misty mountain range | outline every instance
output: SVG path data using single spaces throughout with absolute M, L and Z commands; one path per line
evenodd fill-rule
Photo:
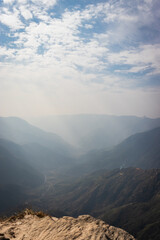
M 90 173 L 99 169 L 111 169 L 119 168 L 136 167 L 144 169 L 160 168 L 160 127 L 149 131 L 141 133 L 138 133 L 129 137 L 121 143 L 116 146 L 110 150 L 99 150 L 90 152 L 85 155 L 83 155 L 81 163 L 80 163 L 74 169 L 70 169 L 75 173 L 81 175 L 85 173 Z
M 6 139 L 7 139 L 21 145 L 31 143 L 37 143 L 50 148 L 55 151 L 63 154 L 69 153 L 71 146 L 65 142 L 62 138 L 57 135 L 53 133 L 46 132 L 36 127 L 29 124 L 29 123 L 22 119 L 16 117 L 12 117 L 4 118 L 0 117 L 0 137 Z
M 75 148 L 65 140 L 57 135 L 58 128 L 56 134 L 44 131 L 19 118 L 14 117 L 4 118 L 0 118 L 0 215 L 9 213 L 29 205 L 37 209 L 42 209 L 56 216 L 69 215 L 76 216 L 80 214 L 89 214 L 103 219 L 107 222 L 123 228 L 131 233 L 139 239 L 150 239 L 146 237 L 147 232 L 153 233 L 153 229 L 157 229 L 160 217 L 159 214 L 160 207 L 159 203 L 160 189 L 160 175 L 159 171 L 160 165 L 160 119 L 155 119 L 131 117 L 87 116 L 76 116 L 71 119 L 76 133 L 77 147 Z M 156 239 L 160 231 L 155 230 L 155 234 L 152 234 L 152 239 Z M 136 215 L 134 221 L 132 215 Z
M 136 133 L 147 131 L 160 126 L 160 118 L 154 119 L 149 118 L 145 117 L 127 116 L 121 116 L 99 115 L 94 115 L 84 114 L 82 115 L 73 115 L 51 116 L 32 119 L 31 118 L 31 122 L 35 125 L 47 131 L 55 133 L 60 136 L 73 145 L 82 149 L 80 150 L 86 151 L 98 149 L 108 149 L 118 144 L 128 137 Z
M 60 137 L 53 133 L 46 132 L 34 126 L 19 118 L 13 117 L 8 118 L 0 118 L 0 146 L 2 146 L 16 158 L 25 160 L 25 162 L 33 167 L 37 170 L 44 173 L 48 171 L 54 170 L 58 171 L 74 169 L 74 172 L 79 171 L 84 168 L 86 172 L 91 172 L 103 168 L 111 169 L 125 167 L 155 168 L 159 168 L 159 156 L 160 128 L 156 128 L 159 122 L 160 127 L 160 119 L 151 119 L 131 117 L 114 117 L 116 119 L 112 125 L 115 126 L 115 121 L 117 126 L 122 125 L 122 129 L 126 126 L 126 132 L 130 129 L 133 133 L 133 122 L 136 123 L 135 132 L 141 128 L 143 122 L 143 128 L 149 130 L 151 126 L 155 129 L 146 132 L 135 134 L 120 143 L 116 146 L 111 148 L 111 150 L 106 150 L 107 148 L 99 150 L 94 150 L 80 156 L 76 155 L 76 149 Z M 110 133 L 112 129 L 113 135 L 110 142 L 116 134 L 117 130 L 113 126 L 110 130 Z M 113 117 L 107 117 L 109 121 L 108 125 L 110 126 Z M 118 138 L 123 140 L 123 136 L 117 134 Z M 79 125 L 80 131 L 84 123 Z M 101 136 L 101 142 L 106 140 Z M 88 120 L 86 123 L 86 129 L 88 126 Z M 91 116 L 91 118 L 95 119 L 95 116 Z M 119 118 L 120 122 L 117 124 Z M 101 120 L 104 120 L 103 116 Z M 128 127 L 130 122 L 130 128 Z M 87 137 L 91 139 L 91 136 Z M 109 135 L 107 137 L 109 140 Z M 86 135 L 85 128 L 84 130 Z

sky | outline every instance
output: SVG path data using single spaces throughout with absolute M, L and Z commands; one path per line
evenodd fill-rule
M 17 116 L 25 118 L 61 114 L 79 114 L 83 113 L 94 114 L 129 115 L 146 116 L 154 118 L 160 116 L 160 4 L 160 0 L 100 0 L 4 0 L 0 0 L 0 116 Z

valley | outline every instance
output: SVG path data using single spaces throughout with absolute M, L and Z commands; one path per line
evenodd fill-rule
M 158 120 L 155 120 L 155 127 L 136 133 L 136 131 L 118 144 L 108 148 L 95 149 L 90 151 L 82 150 L 80 155 L 80 148 L 75 148 L 60 137 L 54 134 L 46 132 L 38 128 L 19 118 L 0 118 L 0 168 L 1 172 L 0 179 L 0 216 L 9 215 L 22 209 L 30 207 L 36 210 L 41 210 L 55 217 L 70 216 L 76 217 L 80 215 L 84 215 L 89 214 L 94 217 L 102 219 L 107 223 L 124 229 L 139 240 L 148 239 L 156 240 L 159 235 L 160 203 L 160 128 L 157 124 Z

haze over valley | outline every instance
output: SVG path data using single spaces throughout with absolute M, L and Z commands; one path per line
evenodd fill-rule
M 1 171 L 0 180 L 0 212 L 1 216 L 5 214 L 9 215 L 14 212 L 21 209 L 32 206 L 34 210 L 42 210 L 53 216 L 60 217 L 66 215 L 77 217 L 78 215 L 87 214 L 103 219 L 108 223 L 125 229 L 139 239 L 149 238 L 145 236 L 151 236 L 154 240 L 158 237 L 159 231 L 153 232 L 153 229 L 157 228 L 159 221 L 160 167 L 160 119 L 139 118 L 129 116 L 117 117 L 115 116 L 80 115 L 70 117 L 74 126 L 77 128 L 77 133 L 81 132 L 83 126 L 89 129 L 85 147 L 79 145 L 75 147 L 56 134 L 42 130 L 22 119 L 15 117 L 0 117 L 0 167 Z M 99 124 L 102 130 L 99 134 L 99 141 L 106 144 L 106 148 L 94 148 L 95 140 L 90 150 L 92 135 L 97 132 Z M 91 125 L 92 132 L 87 124 L 90 122 L 94 123 L 96 118 L 96 124 Z M 113 141 L 115 135 L 118 135 L 118 144 L 116 145 L 117 139 Z M 125 134 L 120 134 L 123 128 Z M 86 123 L 83 118 L 87 119 Z M 124 139 L 125 135 L 129 136 Z M 110 142 L 110 146 L 106 143 Z M 152 233 L 148 235 L 148 231 Z M 99 122 L 97 125 L 97 118 Z M 103 124 L 100 123 L 101 119 Z

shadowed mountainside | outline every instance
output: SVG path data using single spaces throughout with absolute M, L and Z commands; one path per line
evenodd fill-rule
M 160 169 L 143 170 L 138 168 L 127 168 L 122 170 L 117 169 L 110 171 L 102 170 L 91 174 L 74 182 L 68 181 L 56 183 L 50 181 L 50 186 L 44 195 L 39 194 L 36 193 L 35 198 L 32 202 L 32 206 L 37 206 L 41 209 L 47 210 L 51 215 L 54 208 L 60 209 L 69 215 L 76 216 L 80 214 L 90 214 L 95 217 L 99 217 L 108 223 L 124 229 L 132 234 L 139 239 L 150 239 L 156 240 L 160 233 L 158 229 L 154 230 L 158 226 L 160 217 Z
M 43 175 L 38 172 L 30 165 L 27 162 L 22 154 L 21 149 L 18 145 L 8 141 L 0 139 L 0 172 L 1 170 L 0 179 L 0 184 L 17 184 L 21 186 L 36 186 L 42 183 L 44 178 Z M 14 151 L 17 154 L 13 154 Z M 8 149 L 12 149 L 12 151 L 10 150 Z
M 62 171 L 74 165 L 74 161 L 72 157 L 72 147 L 66 143 L 60 138 L 53 134 L 47 133 L 29 124 L 23 120 L 16 118 L 0 118 L 0 197 L 0 215 L 5 214 L 14 211 L 18 206 L 23 205 L 26 201 L 26 197 L 29 192 L 34 188 L 39 186 L 43 183 L 45 179 L 45 175 L 50 171 Z
M 0 214 L 5 214 L 11 210 L 12 209 L 14 209 L 24 202 L 26 198 L 26 192 L 24 192 L 28 189 L 32 189 L 41 185 L 44 181 L 44 177 L 41 173 L 36 170 L 28 163 L 24 157 L 23 152 L 20 146 L 11 142 L 6 140 L 0 139 Z
M 75 149 L 58 136 L 55 134 L 46 132 L 38 128 L 31 125 L 25 121 L 21 119 L 14 117 L 7 118 L 0 118 L 0 138 L 2 138 L 13 142 L 19 145 L 19 150 L 16 152 L 14 151 L 15 154 L 21 155 L 21 158 L 27 159 L 28 163 L 38 170 L 46 174 L 51 170 L 65 170 L 72 166 L 74 166 L 75 162 L 75 157 L 76 153 Z M 11 145 L 9 151 L 13 151 L 13 147 L 12 149 Z

